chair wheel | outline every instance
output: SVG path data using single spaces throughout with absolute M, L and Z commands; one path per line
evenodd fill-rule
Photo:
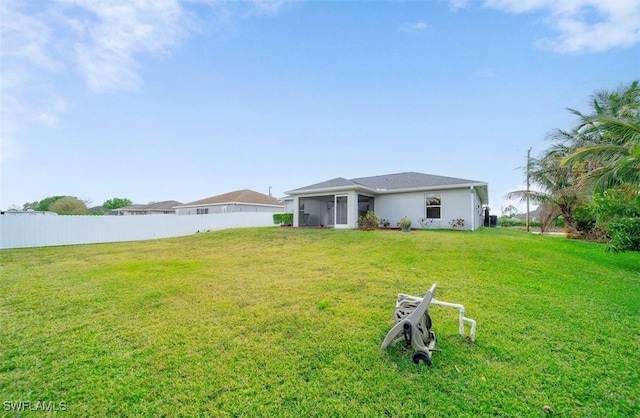
M 429 356 L 425 353 L 420 351 L 417 351 L 413 354 L 412 359 L 415 364 L 419 364 L 421 360 L 429 366 L 431 366 L 432 362 Z

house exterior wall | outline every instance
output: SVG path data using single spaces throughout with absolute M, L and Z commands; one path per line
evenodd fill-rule
M 409 193 L 388 194 L 380 195 L 375 197 L 375 213 L 379 218 L 383 218 L 389 221 L 391 227 L 396 227 L 397 223 L 405 216 L 412 221 L 412 227 L 419 227 L 418 219 L 425 217 L 425 192 L 415 192 Z
M 295 206 L 294 203 L 295 203 L 293 198 L 289 199 L 286 199 L 284 202 L 284 212 L 282 213 L 294 213 Z
M 470 188 L 449 190 L 446 193 L 442 192 L 442 211 L 441 228 L 452 228 L 450 222 L 459 219 L 464 219 L 464 226 L 459 228 L 460 229 L 470 230 L 475 220 L 471 211 L 473 199 Z
M 483 226 L 484 219 L 483 218 L 483 209 L 481 201 L 475 189 L 471 190 L 472 200 L 472 204 L 471 211 L 474 217 L 474 224 L 473 226 L 475 230 Z
M 464 219 L 464 226 L 458 229 L 476 229 L 482 225 L 482 208 L 479 197 L 475 191 L 469 188 L 440 190 L 378 195 L 375 199 L 375 212 L 378 217 L 386 219 L 390 222 L 390 226 L 395 227 L 404 216 L 411 220 L 413 228 L 421 228 L 419 220 L 426 217 L 426 194 L 441 195 L 441 218 L 433 220 L 427 228 L 451 228 L 450 221 L 457 219 Z

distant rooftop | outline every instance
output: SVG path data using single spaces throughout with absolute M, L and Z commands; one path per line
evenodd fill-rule
M 243 189 L 226 193 L 195 201 L 187 203 L 181 206 L 193 206 L 210 205 L 232 203 L 243 203 L 265 205 L 271 205 L 282 206 L 282 203 L 277 199 L 271 196 L 247 189 Z

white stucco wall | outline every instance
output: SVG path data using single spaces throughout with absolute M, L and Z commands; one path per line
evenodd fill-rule
M 292 198 L 290 199 L 286 199 L 284 202 L 284 212 L 282 213 L 294 213 L 295 205 L 294 199 Z
M 476 229 L 482 226 L 482 209 L 477 193 L 469 188 L 446 190 L 439 191 L 390 194 L 375 196 L 375 211 L 378 217 L 386 219 L 390 222 L 390 226 L 395 227 L 401 218 L 406 217 L 412 221 L 412 227 L 421 228 L 419 220 L 426 217 L 426 209 L 425 200 L 427 194 L 441 195 L 441 220 L 434 219 L 429 228 L 451 228 L 450 221 L 456 219 L 464 219 L 464 225 L 461 229 Z
M 374 202 L 374 211 L 379 218 L 383 218 L 389 221 L 391 227 L 396 227 L 398 222 L 405 216 L 412 221 L 412 227 L 419 227 L 418 219 L 425 217 L 425 196 L 424 192 L 389 194 L 376 196 Z

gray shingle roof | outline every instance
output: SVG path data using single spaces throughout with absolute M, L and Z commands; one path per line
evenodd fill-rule
M 311 185 L 296 189 L 294 191 L 310 190 L 343 187 L 357 186 L 357 184 L 349 180 L 342 177 L 338 177 L 333 179 Z
M 444 186 L 449 186 L 484 183 L 480 181 L 442 176 L 413 172 L 400 173 L 350 179 L 339 177 L 331 180 L 292 190 L 291 192 L 297 192 L 335 188 L 363 187 L 371 190 L 388 191 L 408 189 L 430 188 Z
M 153 203 L 148 205 L 148 209 L 151 210 L 162 210 L 166 211 L 171 210 L 176 206 L 182 205 L 182 202 L 177 201 L 173 200 L 168 200 L 170 201 L 165 201 Z
M 401 173 L 377 176 L 352 179 L 353 182 L 369 188 L 376 189 L 388 190 L 407 189 L 429 187 L 448 186 L 462 184 L 478 183 L 478 181 L 441 176 L 412 172 Z

